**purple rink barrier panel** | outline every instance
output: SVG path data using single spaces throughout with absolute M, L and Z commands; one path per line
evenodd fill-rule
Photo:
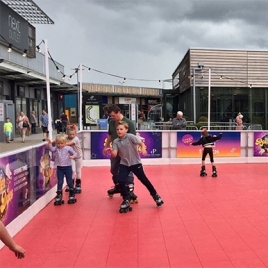
M 42 196 L 53 187 L 57 184 L 56 169 L 54 166 L 54 159 L 53 155 L 48 149 L 48 145 L 44 145 L 44 146 L 37 148 L 35 148 L 35 157 L 36 157 L 35 161 L 36 165 L 34 167 L 36 182 L 35 180 L 36 188 L 36 199 L 40 198 Z
M 254 132 L 254 156 L 261 157 L 267 157 L 268 155 L 268 131 L 263 131 L 261 132 Z
M 201 137 L 201 132 L 193 132 L 181 131 L 177 133 L 177 158 L 186 158 L 201 157 L 203 148 L 202 145 L 196 146 L 192 146 L 191 143 L 198 141 Z M 223 132 L 223 136 L 220 140 L 216 141 L 213 149 L 214 157 L 240 157 L 241 152 L 240 147 L 240 132 Z M 217 132 L 211 131 L 210 134 L 218 136 L 221 132 L 217 131 Z
M 30 206 L 39 198 L 42 196 L 56 184 L 55 170 L 50 167 L 53 166 L 53 162 L 48 160 L 46 153 L 46 146 L 42 146 L 42 147 L 30 149 L 26 151 L 0 158 L 0 220 L 6 225 L 10 223 Z
M 162 158 L 162 132 L 153 132 L 149 131 L 151 132 L 143 132 L 137 133 L 145 144 L 148 155 L 144 156 L 140 153 L 141 158 Z M 107 132 L 92 132 L 91 135 L 91 159 L 110 159 L 110 155 L 106 155 L 106 156 L 103 155 L 103 151 L 107 136 Z M 139 147 L 138 150 L 140 152 Z

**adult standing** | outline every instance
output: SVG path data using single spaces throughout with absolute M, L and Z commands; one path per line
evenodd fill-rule
M 34 134 L 36 134 L 36 122 L 37 124 L 36 112 L 34 111 L 32 111 L 30 117 L 31 128 L 31 132 Z
M 48 125 L 49 121 L 48 123 L 49 120 L 48 115 L 45 109 L 44 111 L 43 109 L 42 114 L 40 117 L 40 128 L 42 129 L 43 135 L 43 141 L 47 141 L 46 140 L 48 137 L 48 133 L 49 133 L 48 129 Z
M 236 128 L 236 130 L 242 130 L 243 128 L 243 122 L 242 118 L 243 120 L 243 115 L 239 112 L 237 115 L 236 120 L 236 125 L 237 123 Z
M 187 123 L 185 118 L 183 118 L 183 112 L 178 110 L 177 115 L 172 121 L 173 129 L 176 130 L 186 130 Z
M 29 129 L 31 126 L 29 120 L 29 118 L 24 114 L 25 113 L 21 111 L 19 116 L 17 118 L 16 122 L 18 123 L 18 127 L 23 144 L 25 142 L 25 138 L 27 129 Z
M 127 122 L 129 127 L 128 129 L 128 133 L 130 133 L 134 135 L 136 135 L 136 130 L 133 122 L 124 116 L 121 112 L 121 110 L 117 105 L 113 104 L 108 107 L 108 112 L 109 116 L 111 119 L 109 123 L 108 130 L 108 134 L 104 148 L 103 153 L 106 154 L 107 148 L 109 148 L 112 142 L 118 137 L 117 134 L 115 123 L 119 121 L 123 121 Z M 120 190 L 118 178 L 120 162 L 121 158 L 118 156 L 114 157 L 116 158 L 111 157 L 110 159 L 111 163 L 111 167 L 110 171 L 112 175 L 112 179 L 114 184 L 113 188 L 107 191 L 107 192 L 109 196 L 113 196 L 113 194 L 120 193 Z M 132 172 L 130 172 L 128 176 L 127 183 L 129 189 L 129 193 L 131 201 L 133 202 L 137 202 L 137 197 L 134 193 L 134 177 Z
M 66 132 L 66 129 L 69 122 L 68 116 L 63 112 L 61 116 L 62 128 L 62 132 Z

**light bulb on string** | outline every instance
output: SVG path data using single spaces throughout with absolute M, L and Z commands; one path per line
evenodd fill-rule
M 9 46 L 7 50 L 8 53 L 11 53 L 12 51 L 12 44 L 9 44 Z

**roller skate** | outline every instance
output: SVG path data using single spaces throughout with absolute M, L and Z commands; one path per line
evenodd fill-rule
M 160 196 L 156 193 L 154 196 L 152 196 L 155 201 L 157 206 L 159 207 L 163 205 L 164 203 Z
M 131 208 L 129 199 L 125 199 L 120 206 L 119 212 L 122 213 L 127 213 L 128 211 L 132 211 L 132 206 Z
M 107 193 L 110 198 L 112 198 L 114 194 L 121 193 L 119 184 L 115 184 L 115 186 L 108 190 Z
M 130 184 L 128 185 L 127 185 L 129 189 L 130 202 L 131 204 L 136 203 L 138 203 L 138 201 L 137 197 L 134 192 L 134 184 Z
M 56 194 L 57 194 L 55 198 L 54 204 L 55 206 L 64 204 L 64 200 L 62 200 L 62 191 L 57 191 Z
M 75 184 L 75 192 L 77 193 L 81 193 L 82 192 L 81 185 L 81 179 L 76 179 Z
M 69 192 L 69 189 L 68 184 L 65 189 L 65 192 Z M 73 183 L 74 185 L 74 179 L 72 179 Z
M 217 171 L 215 166 L 212 166 L 212 177 L 217 177 Z
M 68 204 L 72 204 L 76 203 L 77 199 L 76 201 L 75 194 L 75 189 L 69 189 L 69 195 Z
M 205 171 L 205 166 L 203 166 L 201 167 L 200 176 L 203 177 L 207 176 L 206 169 Z

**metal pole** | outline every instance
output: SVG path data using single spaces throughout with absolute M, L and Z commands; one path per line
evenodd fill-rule
M 210 118 L 211 102 L 211 69 L 209 68 L 208 84 L 208 130 L 210 130 Z
M 52 139 L 52 127 L 51 116 L 52 118 L 51 109 L 51 100 L 50 89 L 49 72 L 49 68 L 48 51 L 48 44 L 46 39 L 44 39 L 45 53 L 45 64 L 46 82 L 47 100 L 47 104 L 48 122 L 48 132 L 49 130 L 48 136 L 51 141 Z
M 196 96 L 195 80 L 195 68 L 193 68 L 193 120 L 195 125 L 196 121 L 196 98 L 195 94 Z
M 80 73 L 79 74 L 80 79 L 79 79 L 80 81 L 79 86 L 80 84 L 79 99 L 79 129 L 81 132 L 83 127 L 82 124 L 82 64 L 80 64 L 79 69 Z M 85 121 L 85 118 L 84 119 Z

